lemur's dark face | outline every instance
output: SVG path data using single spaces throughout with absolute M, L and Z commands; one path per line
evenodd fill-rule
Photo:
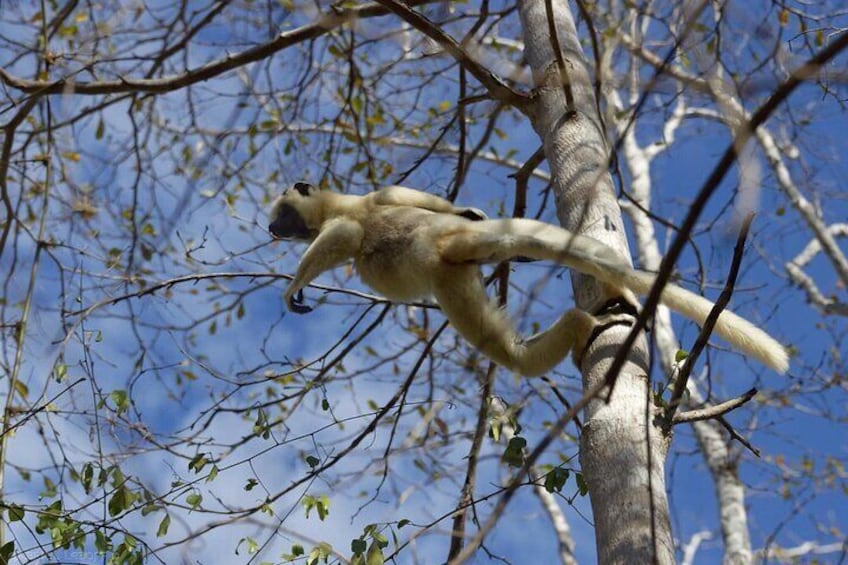
M 309 183 L 298 182 L 284 192 L 274 203 L 270 216 L 269 232 L 276 239 L 313 240 L 317 235 L 317 229 L 311 228 L 307 225 L 306 215 L 310 204 L 310 199 L 320 190 Z

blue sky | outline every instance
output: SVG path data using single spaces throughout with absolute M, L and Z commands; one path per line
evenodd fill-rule
M 186 465 L 197 452 L 221 457 L 219 478 L 196 486 L 211 509 L 253 504 L 307 473 L 306 455 L 325 460 L 344 448 L 394 393 L 424 346 L 398 325 L 428 324 L 431 332 L 442 322 L 437 311 L 399 306 L 330 375 L 334 378 L 268 413 L 284 421 L 269 439 L 239 440 L 252 433 L 257 409 L 269 393 L 292 394 L 316 374 L 313 369 L 273 387 L 264 378 L 290 371 L 292 359 L 323 361 L 321 357 L 364 312 L 352 337 L 376 320 L 380 306 L 367 313 L 364 300 L 333 293 L 307 317 L 283 313 L 284 283 L 244 277 L 189 283 L 101 308 L 76 329 L 62 354 L 72 382 L 83 375 L 91 380 L 62 395 L 58 405 L 69 412 L 46 417 L 52 453 L 44 453 L 39 427 L 25 425 L 12 441 L 12 457 L 55 477 L 53 466 L 59 452 L 76 466 L 102 452 L 168 501 L 186 499 L 171 481 L 196 479 Z M 48 226 L 64 244 L 42 263 L 23 374 L 28 387 L 48 398 L 68 385 L 47 378 L 64 333 L 55 298 L 63 284 L 69 310 L 140 289 L 122 280 L 126 272 L 106 260 L 114 248 L 125 263 L 129 255 L 128 223 L 120 213 L 136 203 L 135 223 L 146 246 L 164 254 L 146 261 L 137 247 L 134 274 L 151 282 L 193 273 L 292 272 L 303 247 L 268 241 L 264 204 L 292 180 L 320 180 L 327 169 L 345 175 L 366 157 L 358 152 L 322 154 L 334 145 L 314 130 L 333 122 L 346 69 L 307 86 L 311 104 L 294 105 L 308 67 L 302 46 L 278 54 L 270 61 L 192 88 L 192 113 L 182 90 L 153 101 L 158 128 L 139 138 L 148 169 L 135 171 L 129 105 L 121 102 L 56 134 L 57 151 L 80 152 L 80 161 L 65 160 L 67 183 L 58 182 Z M 807 244 L 810 234 L 777 192 L 770 172 L 764 167 L 760 205 L 732 307 L 801 352 L 788 377 L 780 377 L 723 349 L 712 354 L 713 393 L 723 400 L 756 385 L 775 399 L 769 406 L 732 414 L 729 418 L 764 454 L 758 461 L 745 454 L 741 472 L 749 487 L 749 522 L 756 549 L 776 531 L 779 544 L 790 545 L 812 539 L 827 543 L 839 537 L 820 526 L 846 530 L 844 475 L 832 485 L 800 481 L 791 498 L 781 499 L 778 491 L 809 455 L 816 471 L 830 460 L 846 462 L 844 387 L 817 391 L 833 369 L 812 370 L 831 346 L 847 356 L 845 319 L 820 317 L 786 281 L 781 267 Z M 249 520 L 214 530 L 184 547 L 166 550 L 161 559 L 218 563 L 243 535 L 273 540 L 263 557 L 271 559 L 290 548 L 295 532 L 329 542 L 344 555 L 367 523 L 412 520 L 401 535 L 453 509 L 459 493 L 479 387 L 473 375 L 451 363 L 425 363 L 409 393 L 397 430 L 382 425 L 329 473 L 275 502 L 274 511 L 286 520 L 276 536 Z M 767 124 L 803 151 L 791 169 L 830 223 L 848 218 L 842 136 L 844 109 L 815 86 L 804 86 L 789 102 L 796 120 L 805 122 L 799 138 L 784 113 Z M 677 222 L 731 139 L 715 122 L 686 121 L 675 145 L 653 164 L 654 212 Z M 679 428 L 668 462 L 675 535 L 684 540 L 703 529 L 719 532 L 712 486 L 688 429 Z M 523 331 L 550 324 L 572 302 L 567 275 L 542 264 L 520 264 L 513 270 L 510 308 Z M 519 562 L 542 562 L 554 552 L 554 537 L 535 497 L 522 491 L 486 543 L 489 550 Z M 708 281 L 721 285 L 732 253 L 731 215 L 738 175 L 733 173 L 702 215 L 695 239 Z M 495 392 L 511 403 L 528 402 L 519 418 L 532 447 L 561 408 L 542 382 L 521 382 L 502 371 Z M 478 162 L 469 175 L 459 199 L 494 216 L 512 209 L 512 170 Z M 197 37 L 186 62 L 192 67 L 262 38 L 242 22 L 232 28 L 223 21 Z M 402 63 L 397 74 L 386 78 L 384 106 L 398 112 L 415 98 L 409 88 L 451 62 L 439 56 Z M 455 71 L 426 87 L 424 97 L 436 118 L 429 123 L 425 109 L 406 116 L 405 126 L 420 122 L 427 139 L 449 120 L 455 107 Z M 527 122 L 507 112 L 488 148 L 523 162 L 540 143 Z M 407 179 L 406 184 L 445 195 L 454 171 L 454 158 L 435 155 Z M 577 497 L 574 509 L 564 504 L 581 562 L 592 562 L 595 554 L 588 499 Z M 498 460 L 504 446 L 485 440 L 477 494 L 491 493 L 508 471 Z M 372 159 L 392 164 L 391 183 L 421 156 L 422 150 L 374 143 Z M 448 521 L 415 541 L 414 552 L 424 564 L 446 555 Z M 656 141 L 668 95 L 650 97 L 638 126 L 640 142 Z M 98 401 L 115 389 L 130 389 L 134 403 L 129 420 L 109 422 Z M 430 424 L 430 444 L 425 450 L 403 444 L 431 407 L 447 428 Z M 40 487 L 11 472 L 6 489 L 22 502 L 37 504 Z M 176 511 L 169 540 L 219 516 Z M 92 98 L 53 97 L 54 121 L 69 117 L 92 104 Z M 304 517 L 300 495 L 330 495 L 328 520 Z M 88 222 L 69 213 L 69 202 L 83 191 L 104 211 Z M 461 363 L 469 347 L 449 331 L 436 342 L 436 350 Z M 121 523 L 156 544 L 157 520 L 134 513 Z M 818 258 L 809 271 L 825 291 L 843 296 L 830 267 Z M 578 371 L 565 362 L 555 376 L 571 402 L 579 397 Z M 318 279 L 321 284 L 364 290 L 349 270 L 341 268 Z M 391 61 L 399 55 L 399 43 L 386 41 L 367 48 L 372 61 Z M 540 461 L 551 464 L 576 454 L 576 444 L 564 439 Z M 274 9 L 268 19 L 282 28 L 311 16 Z M 689 251 L 678 265 L 685 282 L 697 282 L 696 257 Z M 719 542 L 705 543 L 696 562 L 714 563 L 722 553 Z M 19 269 L 6 294 L 19 300 L 26 287 L 25 270 Z M 541 205 L 542 182 L 531 182 L 528 214 Z M 675 317 L 680 339 L 691 344 L 696 328 Z M 386 446 L 392 440 L 389 475 L 377 494 Z M 387 18 L 357 28 L 363 36 L 378 37 Z M 9 67 L 18 76 L 30 76 L 33 60 L 24 58 Z M 479 125 L 494 107 L 485 102 L 469 108 Z M 23 237 L 15 243 L 20 258 L 34 254 L 33 241 Z M 360 172 L 349 190 L 362 192 L 372 187 Z M 187 183 L 180 165 L 201 167 L 197 178 Z M 229 409 L 252 410 L 246 415 L 210 412 L 217 403 Z M 189 436 L 195 443 L 169 450 L 162 446 Z M 175 226 L 169 223 L 176 202 L 186 202 Z M 403 356 L 375 370 L 375 358 L 396 356 Z M 749 110 L 769 91 L 768 85 L 749 99 Z M 144 439 L 143 429 L 163 435 L 155 444 Z M 777 406 L 782 393 L 791 394 L 792 408 Z M 214 133 L 229 125 L 235 134 L 217 140 Z M 333 61 L 327 51 L 318 49 L 315 63 Z M 550 199 L 541 219 L 555 222 Z M 11 60 L 7 44 L 0 52 L 0 65 Z M 310 302 L 324 296 L 318 289 L 306 290 Z M 528 310 L 523 289 L 538 299 Z M 65 483 L 71 494 L 87 499 L 75 485 Z M 260 480 L 259 488 L 244 490 L 251 477 Z M 662 249 L 671 234 L 658 229 Z M 282 124 L 273 130 L 260 127 L 268 121 Z M 179 132 L 193 123 L 198 127 L 186 136 Z M 27 33 L 4 26 L 4 35 Z M 22 545 L 34 543 L 21 528 Z M 353 146 L 341 136 L 334 147 Z M 80 514 L 95 519 L 102 508 Z M 830 408 L 832 419 L 814 414 Z M 101 119 L 106 135 L 96 139 Z M 41 174 L 30 166 L 25 178 Z M 574 495 L 573 481 L 563 494 Z M 353 479 L 365 467 L 369 475 Z

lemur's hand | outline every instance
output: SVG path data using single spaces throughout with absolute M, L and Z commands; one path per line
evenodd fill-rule
M 294 295 L 288 296 L 286 301 L 289 311 L 298 314 L 305 314 L 311 312 L 313 308 L 304 304 L 303 301 L 303 289 L 297 291 Z

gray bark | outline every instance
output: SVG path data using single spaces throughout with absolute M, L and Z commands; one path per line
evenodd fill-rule
M 610 404 L 598 398 L 587 407 L 581 440 L 580 461 L 589 489 L 595 523 L 599 563 L 674 563 L 674 551 L 670 529 L 663 471 L 668 441 L 653 423 L 655 412 L 649 401 L 649 389 L 646 375 L 647 347 L 644 338 L 637 341 L 619 377 Z M 575 102 L 576 115 L 566 117 L 565 97 L 548 31 L 548 22 L 544 0 L 524 0 L 519 4 L 525 41 L 525 56 L 533 71 L 536 92 L 527 112 L 544 145 L 545 154 L 550 166 L 559 220 L 568 229 L 588 235 L 606 243 L 629 260 L 630 255 L 612 180 L 608 172 L 609 150 L 597 110 L 589 72 L 583 56 L 570 8 L 566 0 L 553 1 L 555 22 Z M 601 381 L 628 329 L 618 326 L 603 333 L 585 353 L 582 365 L 584 392 Z M 590 277 L 572 275 L 576 304 L 590 313 L 610 297 Z

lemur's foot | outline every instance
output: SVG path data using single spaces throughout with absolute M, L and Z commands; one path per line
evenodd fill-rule
M 593 316 L 595 322 L 584 343 L 579 343 L 575 344 L 574 356 L 578 366 L 580 366 L 585 353 L 592 344 L 603 332 L 612 327 L 617 326 L 621 326 L 632 327 L 638 312 L 637 307 L 620 297 L 616 297 L 602 304 L 595 312 Z

